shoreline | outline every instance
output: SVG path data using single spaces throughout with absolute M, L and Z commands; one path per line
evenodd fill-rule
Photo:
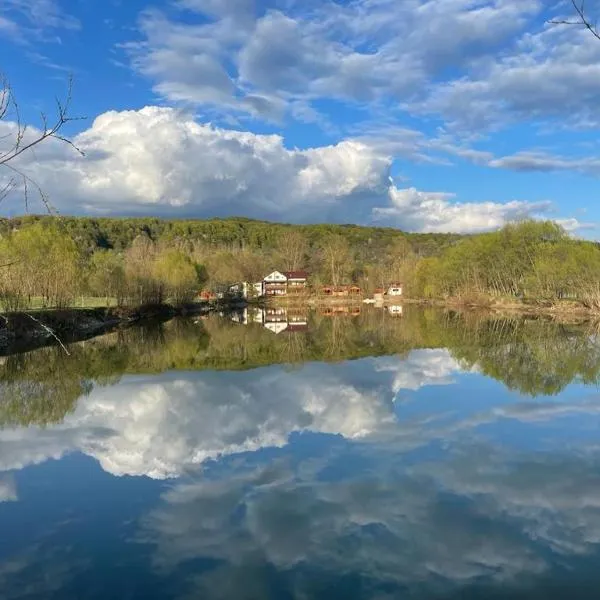
M 204 315 L 216 311 L 234 311 L 256 303 L 252 301 L 197 302 L 178 306 L 167 304 L 129 308 L 124 307 L 45 309 L 0 314 L 0 357 L 31 351 L 49 345 L 60 345 L 83 341 L 108 332 L 146 322 L 164 322 L 178 316 Z M 600 320 L 600 312 L 572 301 L 564 301 L 564 304 L 528 304 L 521 302 L 467 302 L 456 300 L 406 298 L 386 298 L 382 304 L 364 304 L 363 298 L 313 297 L 268 298 L 258 304 L 268 306 L 316 308 L 330 306 L 368 306 L 376 309 L 392 305 L 406 305 L 467 313 L 484 313 L 517 317 L 545 317 L 567 323 Z
M 413 298 L 404 298 L 401 304 L 408 304 L 416 306 L 442 308 L 453 310 L 477 310 L 498 313 L 506 312 L 524 315 L 569 316 L 575 316 L 600 319 L 600 310 L 587 307 L 576 301 L 564 301 L 564 303 L 543 303 L 539 301 L 535 303 L 513 302 L 500 302 L 496 301 L 486 302 L 467 302 L 456 300 L 423 299 Z
M 139 323 L 155 321 L 164 322 L 178 316 L 190 316 L 207 314 L 215 310 L 226 309 L 233 310 L 239 307 L 240 303 L 220 303 L 214 304 L 203 302 L 175 306 L 166 304 L 130 308 L 124 307 L 48 309 L 12 312 L 0 314 L 0 357 L 30 351 L 50 345 L 60 345 L 83 341 L 117 329 L 129 327 Z
M 531 303 L 519 302 L 492 301 L 468 302 L 456 299 L 433 299 L 402 297 L 386 298 L 380 303 L 369 302 L 365 303 L 363 298 L 350 298 L 312 296 L 278 297 L 266 299 L 267 306 L 298 307 L 316 308 L 330 306 L 349 306 L 366 305 L 376 308 L 380 308 L 397 305 L 426 307 L 457 311 L 472 312 L 476 311 L 500 314 L 504 313 L 509 314 L 527 316 L 545 316 L 564 319 L 573 318 L 588 319 L 600 319 L 600 310 L 584 306 L 579 302 L 566 300 L 558 303 L 535 301 Z

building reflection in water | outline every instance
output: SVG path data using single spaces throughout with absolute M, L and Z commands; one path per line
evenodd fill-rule
M 260 324 L 273 333 L 278 334 L 285 332 L 291 333 L 306 332 L 309 328 L 309 315 L 311 310 L 308 306 L 285 307 L 281 306 L 255 307 L 250 306 L 230 314 L 231 320 L 242 325 Z M 313 312 L 322 317 L 356 317 L 362 314 L 362 306 L 355 304 L 344 305 L 339 304 L 317 307 Z M 388 315 L 395 317 L 403 316 L 403 305 L 388 305 L 383 308 Z

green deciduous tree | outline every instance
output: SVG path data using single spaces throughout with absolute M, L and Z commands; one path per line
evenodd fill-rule
M 123 257 L 119 254 L 113 251 L 105 250 L 100 250 L 93 253 L 90 259 L 88 281 L 88 291 L 94 296 L 106 299 L 107 305 L 111 298 L 115 299 L 120 306 L 123 302 L 126 295 L 127 284 Z
M 179 250 L 173 249 L 165 249 L 157 253 L 154 259 L 153 275 L 158 284 L 162 286 L 162 292 L 165 297 L 177 304 L 191 301 L 197 293 L 198 289 L 198 273 L 194 264 L 188 255 Z
M 81 289 L 81 255 L 74 241 L 58 226 L 53 224 L 47 225 L 38 223 L 33 226 L 16 231 L 0 241 L 0 254 L 7 265 L 0 274 L 2 281 L 1 288 L 5 297 L 19 298 L 22 303 L 30 303 L 35 298 L 40 298 L 44 306 L 54 306 L 59 307 L 68 306 Z

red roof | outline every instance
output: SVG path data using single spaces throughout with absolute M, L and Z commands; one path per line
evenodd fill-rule
M 285 272 L 284 275 L 289 279 L 304 279 L 304 280 L 308 278 L 308 273 L 304 271 L 288 271 L 290 272 Z

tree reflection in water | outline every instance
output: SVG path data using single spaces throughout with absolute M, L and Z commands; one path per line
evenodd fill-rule
M 299 364 L 310 361 L 340 361 L 372 356 L 398 355 L 405 356 L 414 349 L 444 348 L 467 369 L 477 368 L 480 372 L 501 382 L 509 388 L 531 396 L 557 394 L 575 379 L 589 384 L 598 382 L 600 374 L 600 344 L 595 329 L 586 324 L 566 325 L 550 320 L 516 316 L 508 318 L 489 314 L 462 313 L 409 307 L 401 318 L 394 318 L 383 311 L 367 310 L 356 316 L 334 316 L 310 315 L 308 328 L 292 330 L 275 335 L 257 323 L 241 325 L 227 318 L 215 316 L 202 320 L 180 318 L 167 322 L 129 328 L 70 346 L 68 357 L 59 347 L 50 347 L 23 354 L 6 357 L 0 371 L 0 426 L 46 425 L 59 422 L 73 409 L 78 398 L 87 395 L 94 386 L 113 385 L 124 375 L 159 373 L 171 370 L 243 370 L 275 364 Z

